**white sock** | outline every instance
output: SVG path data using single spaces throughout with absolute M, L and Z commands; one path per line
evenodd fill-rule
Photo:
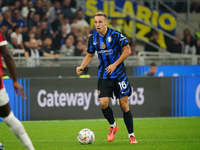
M 117 124 L 115 122 L 112 124 L 109 125 L 111 126 L 109 127 L 116 128 Z
M 136 137 L 135 136 L 134 133 L 131 133 L 128 135 L 128 139 L 129 138 L 132 136 Z
M 26 148 L 28 150 L 35 150 L 29 137 L 24 128 L 22 124 L 14 115 L 12 111 L 11 111 L 9 115 L 6 117 L 1 119 L 10 127 L 11 130 L 22 143 Z

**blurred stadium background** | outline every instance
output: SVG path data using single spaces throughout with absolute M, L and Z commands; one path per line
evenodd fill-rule
M 110 0 L 70 0 L 59 1 L 54 0 L 50 1 L 46 0 L 33 0 L 31 9 L 36 15 L 42 13 L 44 18 L 40 18 L 38 22 L 33 19 L 28 20 L 27 16 L 23 16 L 22 11 L 27 6 L 29 1 L 16 1 L 9 0 L 5 1 L 1 1 L 1 13 L 4 21 L 1 25 L 1 29 L 6 35 L 9 42 L 9 48 L 13 54 L 17 69 L 19 80 L 26 90 L 27 100 L 23 100 L 15 97 L 10 79 L 5 79 L 4 82 L 10 97 L 11 106 L 16 116 L 22 121 L 37 120 L 49 120 L 102 118 L 103 117 L 99 109 L 99 105 L 96 85 L 98 60 L 96 56 L 90 65 L 88 74 L 92 77 L 81 79 L 75 74 L 75 68 L 80 65 L 84 57 L 87 43 L 87 38 L 95 30 L 93 24 L 93 15 L 98 11 L 103 11 L 107 13 L 109 20 L 109 26 L 118 29 L 128 37 L 132 50 L 132 55 L 125 61 L 127 68 L 127 74 L 131 82 L 133 94 L 130 98 L 131 109 L 134 110 L 134 117 L 141 117 L 200 116 L 200 46 L 199 42 L 200 38 L 199 18 L 200 8 L 200 2 L 197 0 L 123 0 L 118 1 Z M 56 54 L 60 56 L 59 60 L 52 57 L 25 57 L 24 53 L 32 47 L 29 41 L 22 41 L 23 48 L 16 48 L 12 42 L 13 36 L 10 35 L 16 31 L 5 22 L 5 15 L 7 11 L 11 12 L 11 16 L 13 23 L 18 24 L 14 14 L 15 10 L 19 10 L 20 18 L 25 21 L 25 26 L 22 26 L 22 39 L 25 40 L 24 36 L 29 32 L 28 36 L 34 35 L 38 43 L 37 49 L 44 52 Z M 67 26 L 64 41 L 72 34 L 75 38 L 74 46 L 74 53 L 69 55 L 61 52 L 61 48 L 65 43 L 59 43 L 60 49 L 45 49 L 45 39 L 50 38 L 52 42 L 50 46 L 54 45 L 62 29 L 63 24 Z M 158 66 L 158 70 L 154 77 L 143 77 L 142 74 L 149 69 L 149 64 L 154 61 Z M 119 110 L 117 99 L 112 99 L 110 102 L 115 111 Z M 56 28 L 54 21 L 58 19 L 59 14 L 64 14 Z M 78 42 L 81 41 L 82 45 L 80 53 L 76 54 Z M 49 26 L 49 28 L 42 29 L 42 22 L 46 22 Z M 57 16 L 52 21 L 50 13 L 54 11 Z M 34 24 L 37 29 L 36 31 L 30 31 L 30 27 Z M 153 39 L 152 33 L 157 33 L 158 36 L 156 40 Z M 84 20 L 87 24 L 84 26 L 78 22 Z M 77 11 L 82 11 L 84 16 L 78 15 Z M 116 117 L 121 117 L 121 113 L 116 113 Z M 65 7 L 72 15 L 67 14 Z M 148 45 L 151 50 L 144 48 Z M 56 5 L 57 1 L 59 4 L 58 10 Z M 46 37 L 46 31 L 50 33 Z
M 22 121 L 34 144 L 37 149 L 121 149 L 132 148 L 127 142 L 126 128 L 123 124 L 122 116 L 118 101 L 114 98 L 110 100 L 110 104 L 113 110 L 118 123 L 121 129 L 115 141 L 111 143 L 105 142 L 108 130 L 107 123 L 103 118 L 99 105 L 97 87 L 97 70 L 99 62 L 96 55 L 93 61 L 89 66 L 88 74 L 92 77 L 88 78 L 79 78 L 76 74 L 75 70 L 81 63 L 86 53 L 88 36 L 94 32 L 93 19 L 93 15 L 98 11 L 103 11 L 107 13 L 109 20 L 109 27 L 115 28 L 127 36 L 131 47 L 132 53 L 125 62 L 127 69 L 127 74 L 131 83 L 133 94 L 129 97 L 130 108 L 133 113 L 136 137 L 140 144 L 134 145 L 136 149 L 192 149 L 199 149 L 199 127 L 200 105 L 200 25 L 199 17 L 200 11 L 200 4 L 199 0 L 30 0 L 0 0 L 0 30 L 5 34 L 15 61 L 19 81 L 24 87 L 27 96 L 26 100 L 16 96 L 13 88 L 11 79 L 4 79 L 4 83 L 10 98 L 10 104 L 13 111 L 17 118 Z M 4 123 L 0 123 L 1 129 L 0 141 L 8 149 L 22 149 L 22 145 L 7 128 Z M 90 146 L 84 147 L 77 142 L 76 135 L 83 128 L 89 128 L 93 130 L 97 140 Z M 24 54 L 34 46 L 30 43 L 29 39 L 37 39 L 36 49 L 41 52 L 60 56 L 60 59 L 42 56 L 38 57 L 28 57 Z M 154 77 L 143 77 L 143 73 L 149 70 L 149 65 L 153 62 L 157 64 L 157 71 Z M 5 76 L 9 74 L 4 65 Z

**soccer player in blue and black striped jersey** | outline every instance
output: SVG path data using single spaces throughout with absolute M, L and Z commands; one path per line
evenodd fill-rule
M 128 98 L 131 94 L 131 88 L 130 84 L 126 75 L 124 61 L 131 53 L 130 47 L 127 40 L 125 36 L 118 31 L 107 27 L 108 20 L 107 19 L 107 15 L 103 12 L 99 12 L 94 15 L 94 19 L 96 31 L 94 34 L 89 37 L 87 52 L 87 54 L 82 63 L 81 66 L 77 67 L 76 70 L 77 74 L 80 75 L 85 67 L 89 65 L 93 58 L 95 51 L 98 53 L 98 57 L 100 61 L 100 64 L 98 70 L 98 86 L 99 98 L 102 111 L 104 116 L 108 121 L 110 125 L 110 131 L 107 139 L 109 142 L 114 140 L 115 134 L 119 128 L 115 121 L 111 107 L 107 104 L 109 104 L 110 97 L 112 97 L 114 91 L 116 98 L 119 98 L 120 105 L 123 112 L 123 116 L 127 129 L 129 133 L 129 139 L 130 143 L 137 143 L 134 133 L 133 124 L 133 119 L 132 114 L 130 110 L 128 102 Z

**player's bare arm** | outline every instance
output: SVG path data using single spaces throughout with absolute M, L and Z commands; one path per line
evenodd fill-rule
M 7 67 L 10 73 L 11 77 L 13 81 L 13 86 L 15 90 L 17 95 L 21 95 L 24 99 L 25 97 L 24 91 L 23 89 L 19 83 L 17 81 L 16 71 L 13 59 L 11 54 L 9 50 L 8 51 L 6 44 L 5 46 L 2 46 L 0 47 L 0 51 L 3 57 Z
M 0 51 L 3 57 L 7 67 L 11 75 L 11 77 L 13 80 L 13 82 L 17 81 L 17 79 L 15 67 L 13 59 L 11 54 L 9 50 L 8 50 L 6 45 L 0 47 Z
M 84 59 L 81 65 L 82 66 L 80 66 L 76 68 L 77 75 L 80 75 L 85 67 L 87 67 L 91 62 L 93 58 L 93 54 L 87 53 L 87 54 Z
M 123 47 L 123 51 L 122 54 L 117 61 L 114 61 L 116 62 L 112 64 L 107 67 L 106 70 L 107 74 L 110 74 L 111 75 L 118 65 L 124 61 L 131 53 L 131 50 L 129 45 L 127 45 Z

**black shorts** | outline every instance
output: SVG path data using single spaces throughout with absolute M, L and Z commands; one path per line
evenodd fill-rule
M 98 82 L 98 90 L 99 98 L 104 97 L 113 97 L 113 91 L 114 93 L 116 97 L 116 98 L 120 98 L 126 96 L 130 96 L 132 93 L 130 84 L 128 80 L 127 76 L 123 76 L 125 77 L 110 79 L 99 79 Z

